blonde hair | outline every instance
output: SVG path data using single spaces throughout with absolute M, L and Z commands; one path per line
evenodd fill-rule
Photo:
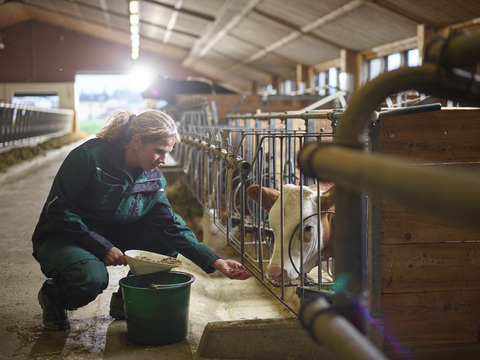
M 156 142 L 162 139 L 169 138 L 175 138 L 175 142 L 179 142 L 180 139 L 175 122 L 169 115 L 161 111 L 153 109 L 148 109 L 135 116 L 130 110 L 120 110 L 114 113 L 107 121 L 104 127 L 100 129 L 96 136 L 111 143 L 123 142 L 123 146 L 127 148 L 135 134 L 139 134 L 143 143 L 149 143 Z

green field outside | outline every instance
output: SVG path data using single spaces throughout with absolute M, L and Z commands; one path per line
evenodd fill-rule
M 92 135 L 96 134 L 104 124 L 104 120 L 84 120 L 79 122 L 80 131 L 86 132 L 87 134 Z

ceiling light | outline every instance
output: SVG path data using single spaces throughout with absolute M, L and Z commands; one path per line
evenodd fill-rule
M 131 35 L 132 34 L 139 34 L 139 26 L 137 25 L 132 25 L 130 28 Z
M 139 29 L 139 1 L 129 1 L 130 18 L 130 22 L 131 44 L 131 55 L 132 59 L 136 60 L 139 56 L 139 44 L 140 40 Z
M 138 13 L 139 9 L 139 1 L 130 1 L 129 6 L 130 13 L 134 14 Z
M 132 43 L 139 43 L 139 42 L 140 39 L 139 34 L 133 34 L 132 33 L 131 38 Z
M 139 16 L 135 14 L 131 14 L 130 17 L 130 24 L 133 25 L 138 25 L 139 23 Z

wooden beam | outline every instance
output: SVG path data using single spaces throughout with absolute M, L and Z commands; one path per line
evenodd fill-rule
M 340 58 L 336 58 L 338 59 L 334 59 L 321 63 L 320 63 L 313 65 L 312 66 L 315 72 L 328 71 L 328 69 L 332 68 L 333 67 L 338 68 L 341 66 L 341 62 Z
M 394 53 L 401 52 L 417 48 L 417 40 L 418 36 L 419 35 L 407 38 L 390 43 L 379 46 L 360 52 L 364 60 L 368 61 L 372 59 L 389 55 Z

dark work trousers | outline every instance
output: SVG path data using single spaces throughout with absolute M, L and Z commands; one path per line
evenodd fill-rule
M 44 291 L 51 302 L 67 310 L 74 310 L 86 305 L 95 299 L 108 285 L 109 277 L 105 264 L 99 259 L 76 243 L 66 238 L 56 236 L 42 244 L 33 243 L 34 256 L 40 264 L 42 272 L 49 278 L 44 286 Z M 176 252 L 161 241 L 157 237 L 142 220 L 122 226 L 118 226 L 103 235 L 118 248 L 124 252 L 128 250 L 145 250 L 169 256 L 178 256 Z

